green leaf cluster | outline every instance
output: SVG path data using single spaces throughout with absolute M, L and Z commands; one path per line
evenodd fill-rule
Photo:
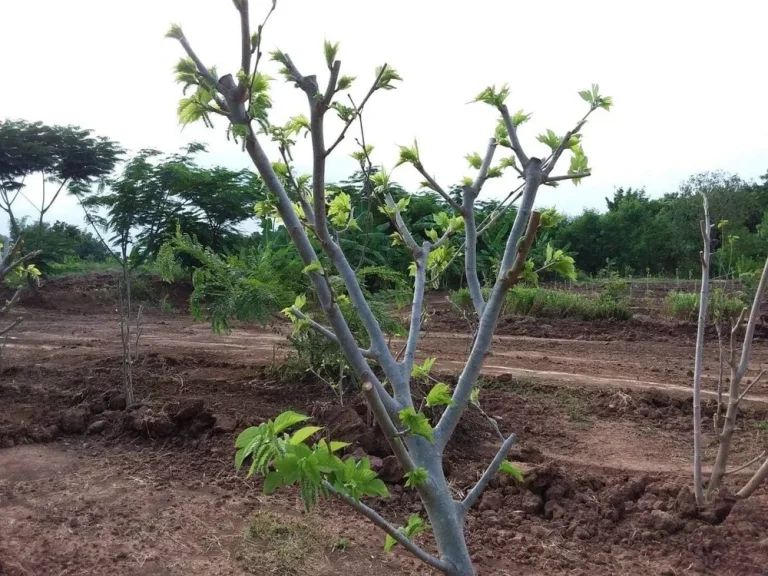
M 398 531 L 402 533 L 407 539 L 411 540 L 421 533 L 429 530 L 430 528 L 429 524 L 422 519 L 418 514 L 411 514 L 405 527 L 398 528 Z M 398 542 L 391 536 L 387 534 L 385 541 L 384 550 L 388 553 Z
M 291 433 L 287 430 L 307 421 L 310 417 L 291 411 L 280 413 L 274 421 L 270 420 L 256 427 L 247 428 L 236 439 L 235 467 L 238 471 L 246 462 L 250 461 L 247 477 L 257 474 L 264 476 L 264 490 L 267 495 L 273 492 L 279 487 L 298 485 L 302 499 L 307 510 L 314 506 L 319 497 L 328 497 L 327 482 L 336 491 L 358 501 L 364 495 L 387 497 L 388 493 L 386 486 L 371 468 L 369 459 L 340 458 L 336 453 L 349 445 L 343 442 L 327 442 L 322 439 L 310 446 L 307 441 L 322 429 L 316 426 L 304 426 Z

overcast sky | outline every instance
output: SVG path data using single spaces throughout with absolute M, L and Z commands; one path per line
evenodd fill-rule
M 535 135 L 549 127 L 562 135 L 584 114 L 586 104 L 576 93 L 595 82 L 616 102 L 612 112 L 597 111 L 584 130 L 584 148 L 595 174 L 579 187 L 568 184 L 541 192 L 538 203 L 574 213 L 585 207 L 601 208 L 615 186 L 645 187 L 652 196 L 675 190 L 680 181 L 698 171 L 724 169 L 754 179 L 768 170 L 768 113 L 764 48 L 768 3 L 759 1 L 647 0 L 640 2 L 551 0 L 547 2 L 486 0 L 453 3 L 435 0 L 281 0 L 266 30 L 264 47 L 288 52 L 303 74 L 317 73 L 324 81 L 323 39 L 341 42 L 342 73 L 358 76 L 351 94 L 362 95 L 374 79 L 374 68 L 386 61 L 405 78 L 398 91 L 376 93 L 365 115 L 367 141 L 375 145 L 374 161 L 390 168 L 397 158 L 397 144 L 409 144 L 417 137 L 424 164 L 445 187 L 472 173 L 462 156 L 472 151 L 482 152 L 495 126 L 495 113 L 489 106 L 467 103 L 488 84 L 510 84 L 509 108 L 533 113 L 533 119 L 520 130 L 528 155 L 545 154 Z M 246 155 L 224 137 L 224 124 L 211 131 L 195 125 L 181 130 L 174 111 L 182 90 L 173 81 L 172 68 L 182 53 L 179 44 L 163 37 L 171 22 L 179 23 L 199 55 L 221 72 L 236 72 L 239 59 L 238 15 L 230 0 L 134 0 L 127 2 L 96 0 L 0 0 L 0 51 L 5 89 L 0 92 L 0 116 L 91 128 L 134 151 L 149 146 L 172 152 L 192 139 L 209 143 L 211 152 L 205 161 L 235 168 L 250 167 Z M 307 111 L 303 95 L 279 81 L 274 82 L 273 122 Z M 356 168 L 348 154 L 356 145 L 350 137 L 329 164 L 329 180 L 342 179 Z M 60 198 L 49 218 L 83 223 L 78 208 L 70 198 Z M 407 165 L 396 170 L 394 179 L 414 188 L 421 178 Z M 486 195 L 499 196 L 515 185 L 512 173 L 487 188 Z M 253 27 L 265 14 L 272 0 L 251 0 Z M 298 167 L 308 169 L 308 149 L 297 152 Z M 339 127 L 333 122 L 327 128 L 331 139 Z M 33 182 L 27 192 L 34 198 L 39 187 Z M 18 214 L 32 213 L 20 200 Z M 273 62 L 265 70 L 277 76 Z

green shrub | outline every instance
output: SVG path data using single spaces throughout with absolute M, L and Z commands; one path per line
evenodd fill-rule
M 450 292 L 449 298 L 452 303 L 461 310 L 470 311 L 474 311 L 471 295 L 468 288 L 460 288 L 460 289 Z M 486 300 L 490 294 L 490 290 L 484 287 L 482 290 L 483 295 Z
M 628 296 L 627 294 L 629 286 L 628 282 L 620 277 L 616 272 L 611 272 L 609 276 L 601 281 L 601 289 L 600 298 L 603 300 L 615 302 L 626 302 Z
M 245 251 L 238 255 L 221 255 L 202 245 L 193 237 L 177 232 L 176 236 L 163 245 L 158 255 L 157 264 L 165 280 L 171 281 L 178 272 L 178 258 L 183 255 L 195 262 L 192 273 L 193 292 L 190 298 L 190 311 L 196 318 L 209 319 L 215 332 L 226 332 L 230 329 L 232 319 L 265 322 L 271 314 L 277 312 L 295 299 L 296 295 L 306 287 L 308 277 L 301 272 L 303 267 L 292 248 L 273 250 L 269 249 Z
M 553 318 L 576 318 L 584 320 L 609 319 L 617 319 L 624 320 L 629 319 L 631 315 L 625 302 L 604 297 L 596 298 L 579 294 L 539 288 L 518 287 L 512 289 L 508 294 L 506 300 L 506 311 L 516 314 Z
M 468 288 L 460 288 L 460 289 L 450 292 L 449 298 L 452 303 L 457 307 L 462 310 L 471 310 L 473 305 L 470 293 Z
M 696 321 L 698 317 L 700 296 L 698 293 L 692 293 L 673 291 L 666 296 L 665 313 L 670 316 L 681 320 Z M 743 301 L 738 296 L 725 294 L 721 289 L 715 289 L 710 293 L 708 301 L 708 316 L 711 321 L 716 318 L 736 320 L 744 307 Z

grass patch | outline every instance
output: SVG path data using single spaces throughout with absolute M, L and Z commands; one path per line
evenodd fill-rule
M 530 316 L 550 318 L 575 318 L 588 321 L 602 319 L 614 319 L 625 320 L 630 318 L 631 314 L 625 302 L 607 297 L 600 298 L 582 294 L 537 288 L 515 287 L 507 294 L 505 310 L 511 313 Z
M 760 420 L 755 423 L 755 426 L 758 430 L 763 431 L 768 431 L 768 420 Z
M 589 321 L 600 319 L 614 319 L 625 320 L 631 317 L 625 298 L 614 297 L 613 292 L 607 291 L 600 297 L 590 295 L 533 287 L 514 287 L 506 296 L 504 312 L 528 316 L 552 318 L 575 318 Z M 468 289 L 462 288 L 451 293 L 450 298 L 452 303 L 461 310 L 473 310 L 471 297 Z M 488 298 L 489 292 L 484 290 L 484 298 Z
M 665 311 L 667 315 L 682 320 L 697 321 L 699 310 L 700 295 L 696 293 L 673 291 L 668 294 L 665 300 Z M 708 313 L 711 318 L 714 313 L 722 317 L 736 319 L 744 307 L 743 301 L 738 297 L 725 294 L 720 290 L 715 290 L 710 295 L 708 301 Z
M 291 576 L 310 573 L 317 567 L 323 552 L 323 543 L 327 541 L 316 519 L 308 515 L 295 519 L 289 516 L 282 516 L 263 510 L 255 513 L 247 528 L 242 547 L 242 557 L 249 570 L 255 574 L 276 574 L 280 576 Z
M 120 271 L 120 266 L 114 259 L 110 259 L 103 261 L 85 260 L 78 258 L 68 258 L 62 262 L 52 262 L 47 265 L 47 274 L 49 277 L 67 275 L 85 275 L 93 272 L 114 271 Z

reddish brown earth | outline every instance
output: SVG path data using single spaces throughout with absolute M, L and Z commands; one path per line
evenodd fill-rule
M 287 353 L 281 327 L 238 326 L 230 335 L 218 336 L 183 313 L 185 290 L 175 289 L 169 298 L 177 312 L 147 307 L 135 380 L 142 405 L 126 408 L 120 394 L 118 324 L 111 274 L 51 280 L 20 312 L 25 319 L 3 353 L 0 379 L 0 574 L 26 575 L 125 574 L 137 575 L 226 574 L 430 574 L 403 551 L 382 552 L 383 535 L 339 502 L 327 502 L 308 515 L 291 489 L 265 498 L 258 480 L 247 480 L 233 471 L 231 444 L 236 431 L 290 408 L 314 414 L 335 438 L 353 440 L 374 459 L 388 456 L 378 435 L 365 424 L 367 413 L 360 399 L 351 397 L 340 409 L 324 385 L 301 374 L 291 374 L 277 362 Z M 504 317 L 485 369 L 482 406 L 505 429 L 521 437 L 511 456 L 526 472 L 523 485 L 499 477 L 468 517 L 468 540 L 480 574 L 768 574 L 768 486 L 745 502 L 723 497 L 700 513 L 690 503 L 691 413 L 689 394 L 694 332 L 690 325 L 648 318 L 611 324 Z M 496 450 L 498 441 L 484 418 L 472 410 L 465 415 L 447 454 L 446 468 L 457 496 L 470 487 Z M 447 382 L 455 377 L 468 348 L 466 323 L 440 295 L 429 298 L 431 316 L 420 353 L 434 357 Z M 768 387 L 761 383 L 745 405 L 732 460 L 735 466 L 768 449 Z M 421 507 L 410 491 L 393 481 L 390 498 L 369 503 L 397 524 Z M 709 339 L 705 386 L 714 391 L 718 367 L 715 343 Z M 711 432 L 712 395 L 705 406 L 705 455 L 710 465 L 716 448 Z M 768 362 L 768 343 L 757 340 L 752 375 Z M 746 471 L 728 477 L 728 490 L 744 481 Z M 381 474 L 394 481 L 398 475 L 386 466 Z M 419 541 L 430 548 L 429 535 Z

